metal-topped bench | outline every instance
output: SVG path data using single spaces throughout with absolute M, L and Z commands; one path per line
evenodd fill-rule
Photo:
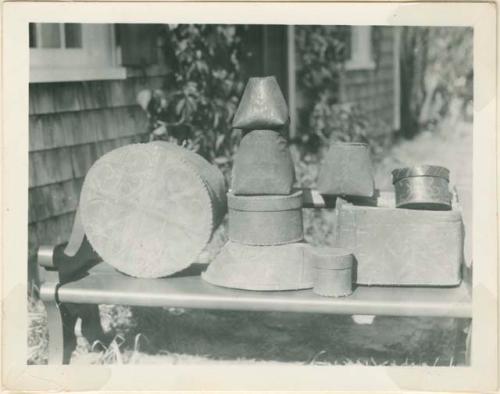
M 111 304 L 150 307 L 170 307 L 248 311 L 266 311 L 329 314 L 445 317 L 460 318 L 468 326 L 472 317 L 472 310 L 469 280 L 465 280 L 459 287 L 449 288 L 423 287 L 379 287 L 357 286 L 351 296 L 342 298 L 329 298 L 316 295 L 310 290 L 265 292 L 235 290 L 217 287 L 203 281 L 199 275 L 205 266 L 200 264 L 194 264 L 186 270 L 171 277 L 159 279 L 139 279 L 127 276 L 117 271 L 107 264 L 102 262 L 85 239 L 76 256 L 70 257 L 64 254 L 65 243 L 54 247 L 41 247 L 38 254 L 39 264 L 43 269 L 40 296 L 47 309 L 49 334 L 49 363 L 68 363 L 76 343 L 74 328 L 77 316 L 68 310 L 77 305 L 86 305 L 82 319 L 82 331 L 90 339 L 96 339 L 101 333 L 97 304 Z

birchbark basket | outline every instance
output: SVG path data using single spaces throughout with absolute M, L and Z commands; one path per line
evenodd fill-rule
M 264 291 L 294 290 L 311 288 L 313 284 L 313 272 L 311 263 L 304 254 L 311 246 L 305 243 L 297 243 L 275 246 L 255 246 L 245 245 L 229 241 L 210 264 L 202 276 L 205 281 L 218 286 L 245 290 Z
M 338 297 L 346 296 L 352 294 L 353 268 L 354 264 L 353 255 L 348 251 L 344 249 L 325 247 L 312 247 L 306 251 L 313 267 L 313 277 L 314 281 L 313 288 L 313 292 L 321 296 Z
M 221 172 L 195 153 L 166 142 L 154 142 L 146 144 L 133 144 L 111 151 L 96 161 L 87 174 L 82 189 L 80 201 L 80 216 L 87 237 L 96 252 L 108 263 L 120 271 L 132 276 L 144 278 L 153 278 L 167 276 L 185 268 L 194 262 L 207 243 L 226 212 L 226 195 L 224 178 Z
M 318 190 L 321 194 L 343 196 L 373 197 L 374 191 L 374 180 L 372 164 L 368 145 L 363 143 L 345 142 L 335 142 L 330 144 L 329 148 L 325 156 L 320 169 L 317 182 Z
M 294 164 L 285 138 L 275 131 L 271 130 L 254 130 L 245 135 L 242 139 L 234 159 L 231 189 L 235 195 L 287 195 L 291 193 L 295 177 Z
M 431 210 L 450 210 L 452 197 L 449 188 L 449 170 L 444 167 L 425 165 L 420 166 L 396 169 L 392 172 L 396 198 L 396 206 L 400 208 Z
M 232 192 L 228 192 L 229 221 L 229 240 L 248 245 L 277 245 L 302 241 L 303 237 L 302 202 L 302 191 L 299 191 L 287 196 L 235 196 Z
M 430 211 L 401 209 L 393 207 L 372 207 L 354 206 L 339 198 L 337 205 L 334 232 L 333 246 L 351 250 L 356 260 L 356 272 L 357 284 L 368 285 L 433 286 L 458 286 L 461 281 L 461 266 L 463 259 L 464 234 L 460 211 Z

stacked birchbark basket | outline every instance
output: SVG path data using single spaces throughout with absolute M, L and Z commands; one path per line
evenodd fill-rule
M 242 130 L 244 134 L 234 161 L 231 188 L 227 192 L 222 174 L 197 154 L 166 142 L 131 145 L 112 151 L 97 161 L 86 176 L 82 191 L 79 212 L 84 232 L 95 250 L 104 260 L 126 274 L 146 278 L 166 277 L 194 263 L 228 209 L 229 219 L 229 240 L 202 275 L 204 280 L 217 286 L 256 291 L 312 289 L 315 293 L 325 296 L 346 296 L 352 292 L 352 285 L 427 286 L 455 286 L 460 283 L 464 233 L 460 212 L 452 209 L 448 169 L 424 165 L 393 170 L 394 198 L 384 198 L 376 192 L 368 146 L 360 143 L 332 143 L 324 158 L 318 179 L 318 191 L 324 196 L 334 196 L 336 221 L 333 238 L 327 241 L 332 247 L 314 247 L 304 242 L 302 215 L 304 205 L 303 190 L 293 188 L 295 181 L 294 166 L 283 131 L 288 122 L 288 107 L 274 77 L 250 78 L 233 121 L 233 127 Z
M 233 127 L 241 129 L 245 132 L 234 160 L 231 189 L 228 193 L 229 223 L 229 241 L 202 276 L 206 281 L 221 286 L 251 290 L 283 290 L 312 288 L 312 272 L 306 261 L 305 252 L 306 245 L 303 240 L 302 203 L 302 191 L 291 191 L 295 178 L 294 165 L 285 139 L 280 133 L 288 121 L 288 109 L 275 78 L 250 79 L 245 90 L 233 121 Z

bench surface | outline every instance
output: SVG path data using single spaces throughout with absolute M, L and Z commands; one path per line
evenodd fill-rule
M 109 304 L 155 307 L 178 307 L 182 308 L 294 312 L 332 314 L 407 316 L 426 316 L 468 318 L 472 316 L 471 298 L 465 284 L 452 288 L 429 288 L 357 286 L 351 296 L 339 298 L 329 298 L 316 295 L 310 290 L 288 291 L 250 291 L 221 288 L 205 282 L 198 274 L 207 266 L 195 265 L 172 277 L 160 279 L 139 279 L 130 277 L 120 273 L 105 263 L 100 263 L 88 271 L 87 275 L 75 281 L 58 286 L 57 294 L 58 300 L 64 303 Z M 41 291 L 42 300 L 50 296 L 44 296 L 44 285 Z

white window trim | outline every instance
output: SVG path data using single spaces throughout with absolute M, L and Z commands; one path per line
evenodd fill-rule
M 351 57 L 345 64 L 346 70 L 372 70 L 376 68 L 376 64 L 372 57 L 371 44 L 371 26 L 353 26 L 351 29 Z
M 30 83 L 59 82 L 124 79 L 128 76 L 126 68 L 120 66 L 121 58 L 119 49 L 116 45 L 114 30 L 110 24 L 108 33 L 109 41 L 105 43 L 109 52 L 109 58 L 101 64 L 76 66 L 73 65 L 63 66 L 65 60 L 73 56 L 91 56 L 86 48 L 81 49 L 67 48 L 62 49 L 46 48 L 30 48 L 30 56 L 33 64 L 30 68 Z M 60 58 L 63 64 L 59 65 L 50 64 L 43 65 L 44 56 L 55 59 Z M 84 24 L 83 29 L 90 28 Z M 82 35 L 86 32 L 82 31 Z
M 42 68 L 30 70 L 30 83 L 59 82 L 85 81 L 94 80 L 102 80 L 125 79 L 127 75 L 125 67 L 104 67 L 102 68 Z

